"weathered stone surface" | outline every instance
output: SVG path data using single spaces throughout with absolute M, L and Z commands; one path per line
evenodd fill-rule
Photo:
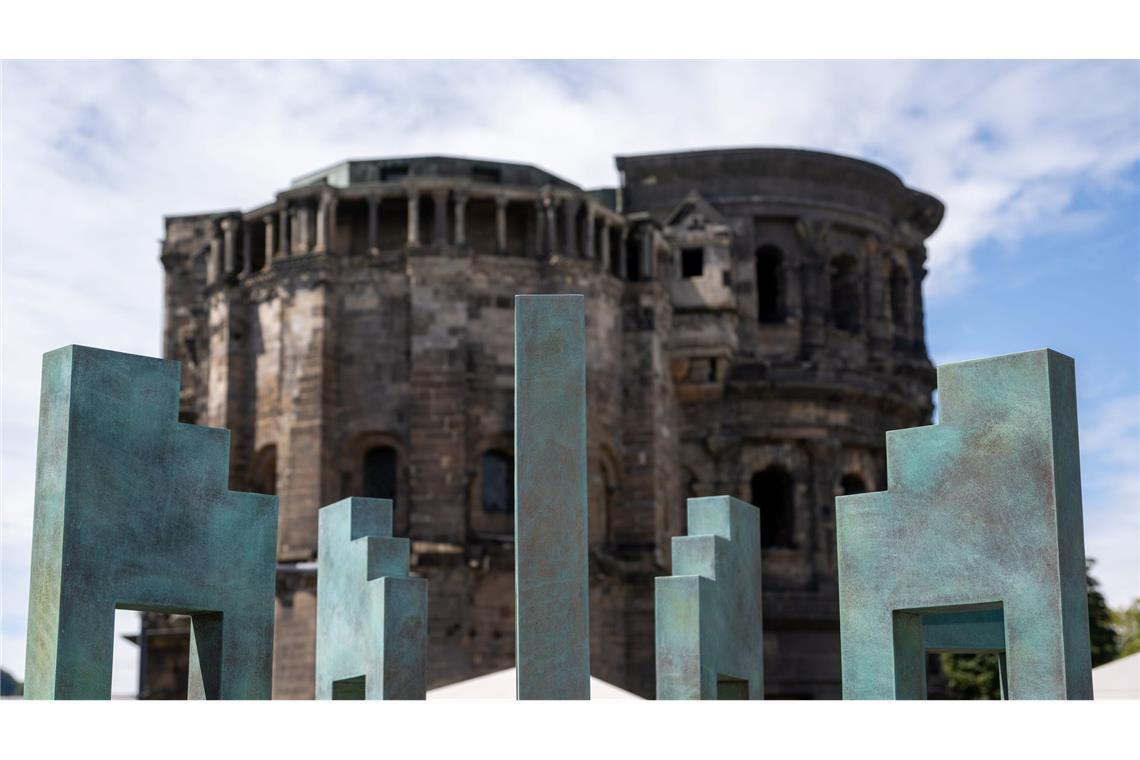
M 1071 358 L 1046 350 L 945 365 L 939 367 L 940 419 L 937 425 L 887 433 L 888 490 L 837 499 L 844 697 L 849 698 L 926 698 L 925 654 L 932 651 L 1002 651 L 1003 689 L 1012 699 L 1092 698 L 1074 369 Z
M 513 298 L 518 293 L 582 293 L 586 303 L 591 667 L 593 674 L 644 696 L 654 695 L 654 577 L 670 572 L 670 538 L 684 532 L 686 498 L 732 492 L 762 508 L 752 491 L 753 476 L 775 465 L 790 477 L 787 541 L 764 548 L 765 686 L 768 696 L 836 698 L 840 693 L 833 497 L 857 481 L 872 489 L 885 483 L 883 432 L 929 422 L 933 376 L 923 342 L 921 286 L 927 237 L 937 224 L 941 206 L 880 167 L 846 158 L 802 151 L 759 149 L 621 157 L 624 187 L 588 192 L 531 166 L 435 157 L 352 161 L 301 179 L 257 209 L 167 218 L 162 258 L 166 271 L 165 354 L 183 361 L 182 419 L 232 428 L 231 486 L 280 495 L 280 568 L 274 688 L 277 697 L 312 697 L 316 590 L 311 568 L 317 544 L 317 507 L 353 495 L 393 498 L 396 534 L 412 538 L 412 570 L 429 580 L 428 688 L 514 665 L 513 515 L 483 510 L 482 457 L 491 451 L 513 459 Z M 839 329 L 832 318 L 831 263 L 852 256 L 861 324 L 855 332 Z M 327 213 L 329 252 L 292 252 L 301 201 L 315 209 L 330 192 L 338 201 Z M 206 283 L 213 240 L 224 257 L 226 217 L 241 218 L 235 240 L 250 239 L 250 267 Z M 395 451 L 395 493 L 365 492 L 365 455 L 379 446 Z M 774 282 L 758 277 L 758 252 L 766 246 L 779 249 L 777 312 L 760 314 L 760 294 Z M 433 245 L 435 189 L 449 189 L 446 240 Z M 565 199 L 579 201 L 574 239 L 581 257 L 566 256 Z M 683 277 L 684 249 L 703 250 L 701 274 Z M 416 198 L 416 244 L 408 244 L 409 198 Z M 147 659 L 147 669 L 170 670 L 162 650 Z M 375 242 L 370 242 L 370 199 L 375 202 Z M 463 203 L 463 241 L 456 223 Z
M 42 380 L 25 696 L 32 698 L 110 698 L 115 609 L 130 609 L 190 615 L 189 693 L 193 698 L 266 699 L 270 696 L 277 513 L 275 497 L 228 490 L 228 431 L 178 423 L 179 371 L 178 363 L 72 345 L 45 354 Z
M 408 577 L 409 540 L 392 536 L 393 513 L 391 500 L 353 497 L 322 508 L 319 517 L 319 556 L 317 586 L 316 693 L 318 699 L 425 699 L 425 664 L 427 609 L 427 583 L 421 578 Z
M 656 579 L 656 665 L 657 699 L 763 699 L 763 617 L 761 595 L 761 540 L 758 508 L 726 495 L 688 499 L 688 535 L 673 538 L 673 575 Z

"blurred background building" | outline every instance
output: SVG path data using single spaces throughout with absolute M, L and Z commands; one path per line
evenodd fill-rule
M 164 354 L 182 362 L 181 420 L 232 431 L 231 488 L 278 494 L 280 503 L 274 698 L 311 698 L 313 689 L 318 508 L 351 494 L 394 499 L 397 535 L 411 537 L 413 571 L 429 579 L 429 689 L 513 667 L 513 299 L 521 293 L 583 293 L 587 300 L 592 674 L 640 696 L 654 694 L 654 576 L 669 574 L 670 537 L 685 533 L 685 497 L 729 493 L 761 509 L 767 697 L 834 698 L 841 696 L 833 497 L 885 487 L 884 431 L 930 423 L 934 374 L 924 343 L 922 284 L 928 238 L 942 220 L 943 205 L 881 167 L 860 160 L 810 151 L 757 148 L 617 157 L 620 187 L 586 190 L 531 165 L 442 157 L 351 160 L 301 177 L 259 208 L 167 217 L 161 259 L 166 272 Z M 140 632 L 140 697 L 185 696 L 186 620 L 147 613 Z

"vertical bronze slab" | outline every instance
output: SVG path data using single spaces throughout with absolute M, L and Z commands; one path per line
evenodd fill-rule
M 393 509 L 391 500 L 351 497 L 322 508 L 319 513 L 319 556 L 317 603 L 316 671 L 315 695 L 317 699 L 424 699 L 428 591 L 426 579 L 409 576 L 410 539 L 393 537 Z
M 516 643 L 517 691 L 518 699 L 589 699 L 589 672 L 585 313 L 583 295 L 516 296 L 515 347 L 515 458 Z
M 45 354 L 42 377 L 25 695 L 34 699 L 94 699 L 111 697 L 115 609 L 190 614 L 191 628 L 188 697 L 216 699 L 269 699 L 271 691 L 277 513 L 277 497 L 229 490 L 229 431 L 178 423 L 179 363 L 72 345 Z
M 925 698 L 923 658 L 929 652 L 998 652 L 1003 693 L 1011 699 L 1090 699 L 1092 693 L 1074 364 L 1070 357 L 1046 349 L 939 366 L 940 420 L 938 425 L 887 432 L 888 491 L 838 497 L 836 513 L 843 686 L 845 699 Z
M 655 596 L 657 699 L 763 699 L 763 628 L 760 512 L 756 507 L 727 495 L 687 499 L 688 536 L 672 538 L 673 575 L 656 579 Z

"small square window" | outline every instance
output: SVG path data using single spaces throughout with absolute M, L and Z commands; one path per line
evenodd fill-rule
M 686 248 L 681 250 L 681 276 L 684 278 L 693 278 L 702 276 L 704 268 L 704 248 Z

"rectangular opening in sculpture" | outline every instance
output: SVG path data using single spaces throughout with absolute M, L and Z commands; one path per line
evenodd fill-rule
M 1003 690 L 1004 662 L 1002 656 L 995 653 L 935 653 L 928 656 L 926 698 L 930 700 L 965 700 L 1008 699 Z
M 140 637 L 140 614 L 132 610 L 117 610 L 114 616 L 114 639 L 112 657 L 111 699 L 131 699 L 138 698 L 141 642 Z
M 217 610 L 194 609 L 178 605 L 141 603 L 136 601 L 116 602 L 115 611 L 130 610 L 145 613 L 148 618 L 166 621 L 169 627 L 170 644 L 168 654 L 174 662 L 181 663 L 181 643 L 180 636 L 185 635 L 188 641 L 185 658 L 186 668 L 177 672 L 185 674 L 185 690 L 163 697 L 174 699 L 222 699 L 223 625 L 223 613 Z M 152 663 L 150 657 L 155 648 L 151 646 L 150 639 L 159 635 L 148 622 L 147 641 L 139 646 L 148 669 Z M 140 695 L 140 698 L 164 698 L 153 695 Z
M 925 698 L 930 696 L 927 661 L 930 655 L 950 654 L 959 655 L 982 655 L 975 661 L 981 678 L 990 672 L 998 682 L 1001 695 L 1007 695 L 1008 674 L 1005 659 L 1006 645 L 1004 611 L 1001 601 L 900 610 L 894 611 L 894 634 L 896 689 L 899 698 Z M 997 671 L 990 671 L 987 667 L 996 660 Z
M 359 676 L 333 681 L 332 700 L 365 700 L 365 694 L 366 678 L 363 674 Z
M 718 674 L 717 681 L 717 700 L 749 700 L 749 685 L 748 680 L 720 674 Z
M 188 693 L 189 656 L 190 646 L 190 619 L 188 615 L 163 613 L 118 607 L 115 612 L 115 637 L 113 662 L 112 698 L 119 698 L 130 694 L 141 700 L 186 700 Z M 146 669 L 146 681 L 139 678 L 139 669 Z

